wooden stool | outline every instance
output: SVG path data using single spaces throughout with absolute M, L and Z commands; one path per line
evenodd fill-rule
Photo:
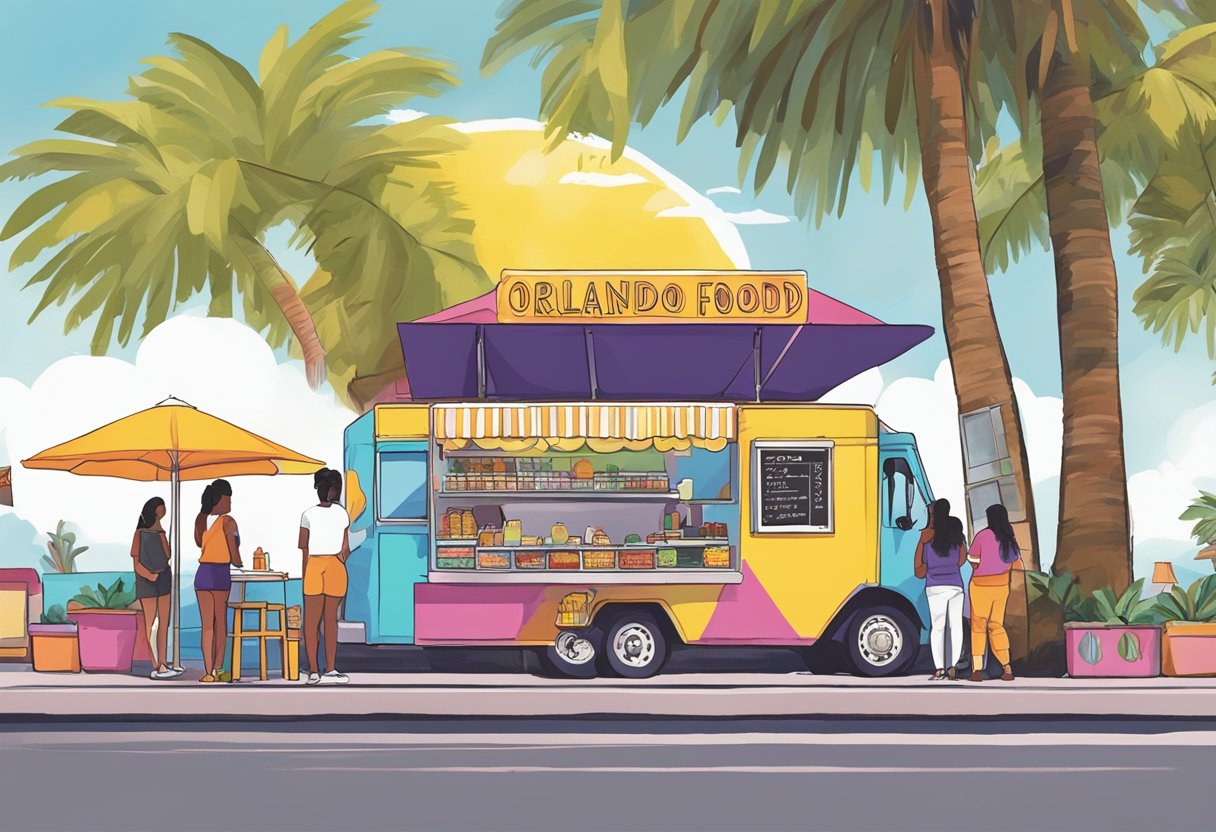
M 228 607 L 234 611 L 233 629 L 229 636 L 232 641 L 232 680 L 239 681 L 241 674 L 242 641 L 246 639 L 257 639 L 259 643 L 259 671 L 261 680 L 267 680 L 267 640 L 279 641 L 283 679 L 289 678 L 288 658 L 289 654 L 284 605 L 264 602 L 229 602 Z M 254 611 L 259 612 L 259 624 L 257 630 L 246 630 L 244 626 L 245 613 Z M 277 626 L 273 629 L 269 628 L 268 616 L 272 613 L 277 614 Z

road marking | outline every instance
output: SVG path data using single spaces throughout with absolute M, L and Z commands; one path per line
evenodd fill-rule
M 786 766 L 562 766 L 446 766 L 384 767 L 328 766 L 300 767 L 277 770 L 295 772 L 421 773 L 500 773 L 507 774 L 540 773 L 677 774 L 702 773 L 765 774 L 1043 774 L 1176 772 L 1174 767 L 1122 767 L 1100 766 L 1052 767 L 956 767 L 836 766 L 790 765 Z
M 399 734 L 292 734 L 261 732 L 219 732 L 215 733 L 151 732 L 107 738 L 105 748 L 83 749 L 101 752 L 168 754 L 180 751 L 222 753 L 257 750 L 269 753 L 336 750 L 366 751 L 377 750 L 451 748 L 553 749 L 568 748 L 762 746 L 887 746 L 914 747 L 946 745 L 961 748 L 1048 746 L 1075 747 L 1216 747 L 1216 731 L 1178 731 L 1153 734 L 1046 732 L 1022 734 L 973 734 L 845 733 L 805 734 L 774 733 L 690 734 L 579 734 L 575 733 L 461 734 L 407 733 Z M 49 748 L 93 745 L 97 740 L 94 734 L 27 733 L 0 735 L 0 748 Z M 123 745 L 153 745 L 159 743 L 178 744 L 178 749 L 127 748 Z

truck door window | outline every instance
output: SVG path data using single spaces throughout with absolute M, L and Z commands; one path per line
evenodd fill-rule
M 927 504 L 906 459 L 899 457 L 890 457 L 883 462 L 883 480 L 881 493 L 883 521 L 885 527 L 907 530 L 924 528 L 927 521 Z
M 425 451 L 396 451 L 379 453 L 378 510 L 379 518 L 383 520 L 421 520 L 427 517 L 427 461 Z

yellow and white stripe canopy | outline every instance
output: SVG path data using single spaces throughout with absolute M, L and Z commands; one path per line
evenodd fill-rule
M 464 404 L 460 405 L 438 405 L 433 410 L 434 436 L 448 450 L 460 450 L 471 446 L 514 453 L 557 451 L 576 451 L 586 447 L 595 452 L 608 453 L 624 450 L 684 450 L 695 447 L 716 451 L 724 449 L 736 436 L 736 408 L 729 404 L 664 404 L 658 405 L 600 404 Z

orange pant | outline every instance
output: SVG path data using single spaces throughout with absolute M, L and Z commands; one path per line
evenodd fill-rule
M 970 583 L 971 623 L 971 651 L 973 659 L 973 670 L 979 670 L 984 666 L 989 640 L 993 651 L 1002 667 L 1010 663 L 1010 642 L 1003 623 L 1010 590 L 1008 574 L 996 576 L 973 576 Z

